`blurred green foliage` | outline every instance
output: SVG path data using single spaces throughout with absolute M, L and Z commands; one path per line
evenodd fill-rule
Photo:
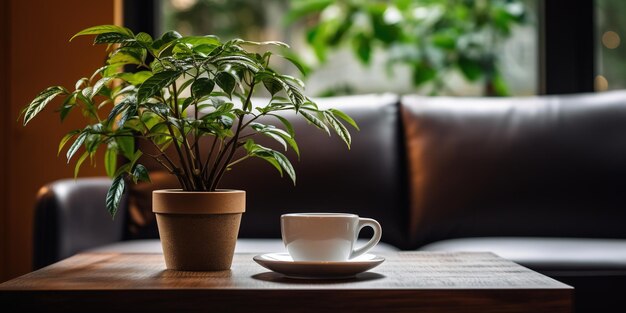
M 268 23 L 267 16 L 265 9 L 268 5 L 268 1 L 277 1 L 275 0 L 168 0 L 163 2 L 164 29 L 175 29 L 185 35 L 194 35 L 217 34 L 222 38 L 229 39 L 241 37 L 253 40 L 260 40 L 258 32 L 264 29 Z M 280 5 L 283 5 L 284 0 L 280 0 Z
M 498 66 L 498 45 L 511 36 L 512 27 L 526 22 L 527 9 L 522 0 L 390 0 L 386 1 L 366 0 L 291 0 L 291 8 L 285 19 L 287 24 L 302 23 L 306 25 L 306 38 L 320 62 L 326 61 L 330 50 L 349 45 L 359 60 L 366 65 L 372 63 L 372 54 L 381 49 L 387 52 L 389 70 L 393 65 L 400 64 L 411 67 L 413 85 L 418 88 L 430 85 L 430 94 L 435 95 L 451 89 L 446 83 L 447 75 L 456 70 L 469 82 L 483 84 L 484 94 L 490 96 L 508 96 L 508 89 Z

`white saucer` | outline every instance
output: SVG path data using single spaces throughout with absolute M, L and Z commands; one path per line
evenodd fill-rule
M 349 278 L 373 268 L 382 263 L 385 259 L 382 257 L 371 254 L 366 254 L 347 261 L 294 261 L 288 253 L 270 253 L 266 254 L 258 255 L 253 258 L 255 262 L 268 269 L 292 278 L 315 279 L 326 279 Z

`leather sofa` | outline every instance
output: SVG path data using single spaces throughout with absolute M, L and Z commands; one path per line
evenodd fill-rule
M 351 151 L 337 138 L 331 138 L 296 116 L 292 116 L 302 156 L 300 160 L 291 155 L 298 176 L 296 187 L 261 160 L 245 161 L 226 175 L 221 187 L 247 190 L 247 210 L 242 220 L 237 251 L 271 252 L 281 248 L 279 215 L 288 212 L 352 212 L 379 220 L 383 228 L 383 243 L 378 250 L 489 251 L 574 286 L 577 312 L 622 312 L 621 295 L 626 288 L 626 117 L 626 90 L 605 93 L 517 98 L 462 98 L 403 96 L 389 94 L 326 98 L 319 100 L 320 106 L 336 107 L 353 116 L 362 130 L 354 133 Z M 102 178 L 57 181 L 45 186 L 39 194 L 35 215 L 34 265 L 41 267 L 82 250 L 97 249 L 104 251 L 153 251 L 159 249 L 158 236 L 150 208 L 151 190 L 177 187 L 171 176 L 151 171 L 152 184 L 134 185 L 128 192 L 119 218 L 112 221 L 104 208 L 104 196 L 110 180 Z M 149 170 L 157 167 L 146 160 Z

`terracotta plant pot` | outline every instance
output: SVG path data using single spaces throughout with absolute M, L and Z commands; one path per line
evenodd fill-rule
M 218 190 L 214 192 L 192 192 L 173 189 L 169 190 L 157 190 L 153 192 L 153 211 L 156 215 L 159 233 L 165 258 L 166 267 L 171 270 L 192 271 L 216 271 L 230 269 L 239 229 L 242 214 L 245 210 L 245 191 L 235 190 Z

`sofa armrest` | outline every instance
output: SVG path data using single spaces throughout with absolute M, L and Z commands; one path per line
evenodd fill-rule
M 55 181 L 41 188 L 38 194 L 34 212 L 33 267 L 37 269 L 72 255 L 80 251 L 121 240 L 123 235 L 123 223 L 127 202 L 123 200 L 116 217 L 113 221 L 105 207 L 105 199 L 107 191 L 111 184 L 111 179 L 97 177 L 95 178 L 67 179 Z

